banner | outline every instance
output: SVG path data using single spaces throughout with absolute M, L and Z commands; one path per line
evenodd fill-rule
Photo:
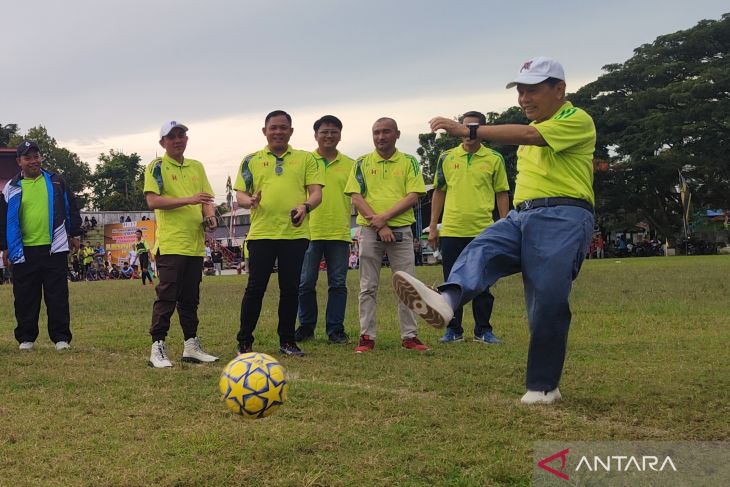
M 130 259 L 130 253 L 136 240 L 136 230 L 142 230 L 142 239 L 146 241 L 151 251 L 155 244 L 156 222 L 151 220 L 146 220 L 142 221 L 137 221 L 104 225 L 104 245 L 110 264 L 117 264 L 121 267 L 123 262 L 128 262 Z

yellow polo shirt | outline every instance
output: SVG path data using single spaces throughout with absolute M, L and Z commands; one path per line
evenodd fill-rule
M 290 211 L 308 199 L 307 185 L 325 185 L 324 167 L 309 152 L 293 149 L 290 145 L 280 159 L 272 153 L 267 146 L 261 150 L 243 157 L 233 189 L 253 194 L 261 190 L 261 199 L 257 208 L 250 211 L 251 224 L 246 240 L 274 239 L 287 240 L 304 238 L 309 240 L 310 236 L 308 221 L 309 214 L 298 228 L 291 223 Z M 278 175 L 276 168 L 278 164 L 281 168 Z
M 23 178 L 19 181 L 22 189 L 20 208 L 20 224 L 22 236 L 22 241 L 24 246 L 38 246 L 51 244 L 51 236 L 50 231 L 51 225 L 49 211 L 49 196 L 45 178 L 43 173 L 34 179 Z
M 503 157 L 497 152 L 482 145 L 473 155 L 467 151 L 460 145 L 446 151 L 438 159 L 435 182 L 435 187 L 446 192 L 440 235 L 446 237 L 475 237 L 493 223 L 492 213 L 495 205 L 495 193 L 509 190 Z
M 172 254 L 204 257 L 205 251 L 202 204 L 184 206 L 169 210 L 155 210 L 156 222 L 156 239 L 152 254 L 157 254 L 158 250 L 161 255 Z M 200 192 L 213 193 L 203 166 L 199 161 L 184 158 L 182 165 L 166 154 L 161 158 L 156 159 L 149 163 L 145 171 L 144 184 L 144 193 L 150 192 L 164 197 L 179 198 L 189 197 Z
M 354 193 L 360 194 L 377 215 L 389 210 L 409 193 L 425 194 L 425 186 L 419 163 L 414 157 L 396 150 L 389 160 L 385 160 L 375 151 L 359 158 L 354 165 L 345 189 L 345 193 L 350 195 Z M 391 227 L 401 227 L 410 225 L 416 221 L 412 210 L 408 210 L 394 218 L 388 220 L 387 225 Z M 366 226 L 370 223 L 358 214 L 357 223 Z
M 552 118 L 539 123 L 533 122 L 530 125 L 537 129 L 548 145 L 544 147 L 534 146 L 520 146 L 517 151 L 517 174 L 514 201 L 515 206 L 526 200 L 539 198 L 564 196 L 582 199 L 594 205 L 593 178 L 593 157 L 596 139 L 596 132 L 592 118 L 583 110 L 575 107 L 569 102 L 565 102 Z
M 315 150 L 311 153 L 324 169 L 324 177 L 325 183 L 321 204 L 309 215 L 309 227 L 311 240 L 339 240 L 350 242 L 351 198 L 344 193 L 345 188 L 354 164 L 354 160 L 339 152 L 334 160 L 328 161 Z

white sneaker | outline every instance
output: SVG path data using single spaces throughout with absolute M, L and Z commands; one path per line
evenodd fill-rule
M 447 325 L 453 317 L 453 310 L 439 292 L 433 290 L 414 277 L 402 271 L 398 271 L 393 274 L 392 283 L 395 291 L 400 301 L 406 306 L 418 315 L 422 317 L 427 323 L 437 328 L 441 328 Z
M 55 343 L 55 347 L 57 351 L 61 351 L 66 349 L 70 349 L 71 348 L 69 343 L 65 341 L 60 341 Z
M 34 346 L 34 342 L 23 342 L 19 344 L 19 350 L 32 350 Z
M 203 351 L 198 337 L 188 339 L 184 343 L 184 349 L 182 361 L 196 363 L 208 363 L 217 361 L 218 357 L 213 356 Z
M 530 405 L 535 404 L 552 404 L 561 400 L 562 398 L 561 394 L 558 388 L 556 388 L 550 391 L 536 391 L 528 390 L 521 399 L 521 403 Z
M 151 367 L 158 368 L 167 368 L 173 366 L 167 355 L 165 344 L 164 340 L 159 340 L 152 343 L 151 352 L 150 358 L 148 363 Z

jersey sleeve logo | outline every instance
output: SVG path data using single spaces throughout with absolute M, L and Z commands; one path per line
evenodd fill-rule
M 364 177 L 362 165 L 363 165 L 363 159 L 361 159 L 356 162 L 355 178 L 359 185 L 360 189 L 360 193 L 364 198 L 367 193 L 367 188 Z
M 556 117 L 553 118 L 556 120 L 560 120 L 565 119 L 571 116 L 576 113 L 577 109 L 577 108 L 573 107 L 569 107 L 571 108 L 566 108 L 559 113 Z

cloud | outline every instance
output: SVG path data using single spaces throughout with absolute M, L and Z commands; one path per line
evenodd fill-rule
M 387 116 L 394 118 L 399 124 L 401 135 L 398 145 L 400 150 L 414 155 L 418 146 L 418 134 L 429 131 L 428 122 L 433 116 L 456 116 L 468 110 L 493 111 L 500 112 L 516 103 L 515 91 L 499 90 L 406 99 L 397 102 L 363 103 L 359 102 L 324 104 L 301 107 L 292 112 L 294 133 L 290 143 L 295 148 L 310 150 L 315 148 L 312 125 L 315 120 L 325 114 L 337 115 L 344 123 L 343 134 L 339 149 L 353 158 L 372 151 L 371 126 L 378 117 Z M 238 115 L 218 118 L 194 120 L 180 120 L 189 127 L 189 141 L 186 156 L 199 160 L 204 164 L 218 201 L 224 201 L 226 177 L 235 176 L 243 156 L 264 147 L 266 142 L 261 130 L 266 112 L 244 113 Z M 112 149 L 128 153 L 138 153 L 146 163 L 164 151 L 157 142 L 159 138 L 159 127 L 165 120 L 160 120 L 159 125 L 146 127 L 137 133 L 117 134 L 91 139 L 60 140 L 59 144 L 78 154 L 84 160 L 95 166 L 99 154 Z

